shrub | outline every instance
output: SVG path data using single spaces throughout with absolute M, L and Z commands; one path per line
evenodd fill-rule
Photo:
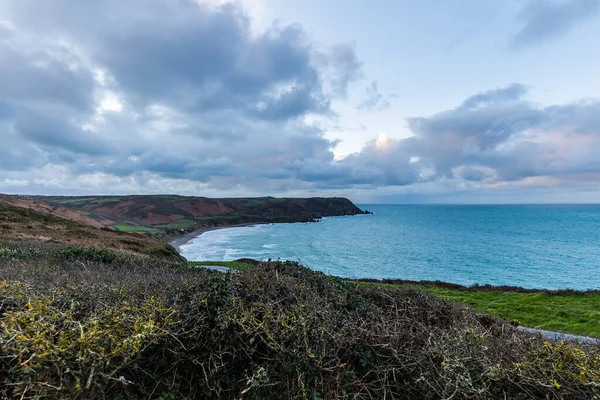
M 0 248 L 0 258 L 4 258 L 8 259 L 12 258 L 21 259 L 31 258 L 39 256 L 41 254 L 40 250 L 32 247 L 28 248 L 9 248 L 3 247 L 5 248 Z
M 239 398 L 249 399 L 316 398 L 593 398 L 600 395 L 600 351 L 599 346 L 544 342 L 540 337 L 518 332 L 508 324 L 431 295 L 410 288 L 396 289 L 358 285 L 310 270 L 292 262 L 269 262 L 235 274 L 183 268 L 181 264 L 131 259 L 124 264 L 93 255 L 83 266 L 79 259 L 0 259 L 0 375 L 6 396 L 29 398 Z M 78 257 L 97 253 L 70 251 Z
M 174 311 L 163 306 L 160 299 L 150 298 L 141 306 L 125 305 L 97 310 L 89 315 L 81 315 L 77 303 L 56 302 L 65 296 L 61 292 L 53 297 L 44 297 L 26 289 L 27 297 L 17 295 L 24 292 L 21 286 L 13 287 L 5 281 L 0 284 L 3 294 L 18 294 L 12 298 L 22 303 L 13 305 L 13 310 L 5 312 L 0 322 L 2 333 L 2 359 L 8 366 L 6 379 L 10 382 L 14 394 L 44 397 L 58 397 L 101 396 L 109 387 L 117 385 L 123 387 L 130 383 L 123 374 L 125 368 L 136 360 L 137 356 L 167 333 L 166 329 L 175 323 L 172 318 Z
M 62 250 L 59 254 L 69 261 L 79 260 L 84 261 L 95 261 L 103 263 L 110 263 L 115 261 L 124 255 L 120 254 L 113 250 L 96 248 L 69 247 Z

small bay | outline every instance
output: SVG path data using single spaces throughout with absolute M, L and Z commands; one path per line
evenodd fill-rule
M 298 261 L 309 267 L 329 274 L 351 278 L 361 278 L 423 280 L 438 280 L 466 285 L 483 284 L 519 286 L 529 288 L 562 289 L 566 288 L 582 290 L 600 288 L 600 206 L 596 205 L 360 205 L 375 214 L 326 218 L 317 223 L 260 225 L 209 231 L 181 246 L 182 255 L 193 261 L 229 261 L 244 257 L 259 259 L 284 259 Z

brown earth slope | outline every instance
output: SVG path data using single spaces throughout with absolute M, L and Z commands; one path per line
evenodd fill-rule
M 20 196 L 15 196 L 0 194 L 0 205 L 1 203 L 24 208 L 43 213 L 50 214 L 62 218 L 83 223 L 83 224 L 93 226 L 98 228 L 109 227 L 115 224 L 115 221 L 99 214 L 96 218 L 86 215 L 77 209 L 63 207 L 58 205 L 54 205 L 41 201 Z
M 96 196 L 74 197 L 40 197 L 36 198 L 57 206 L 64 207 L 83 212 L 99 220 L 110 219 L 118 222 L 117 227 L 123 228 L 122 224 L 149 227 L 162 231 L 190 231 L 204 227 L 221 226 L 249 223 L 308 222 L 317 220 L 322 217 L 360 214 L 364 213 L 349 200 L 344 198 L 275 198 L 271 197 L 251 198 L 230 198 L 214 199 L 202 197 L 190 197 L 171 195 L 136 195 L 134 196 Z
M 75 247 L 106 248 L 124 250 L 152 256 L 170 256 L 177 257 L 176 250 L 156 239 L 139 234 L 121 232 L 104 227 L 100 228 L 95 224 L 86 224 L 89 220 L 84 219 L 80 221 L 62 218 L 45 211 L 43 205 L 36 204 L 37 210 L 33 208 L 33 203 L 24 202 L 28 207 L 22 207 L 11 204 L 7 201 L 1 201 L 0 206 L 0 242 L 24 242 L 34 245 L 45 243 Z

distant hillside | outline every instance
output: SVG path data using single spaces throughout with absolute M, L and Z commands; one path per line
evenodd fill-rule
M 50 204 L 46 202 L 20 196 L 15 196 L 0 194 L 0 204 L 5 204 L 28 209 L 39 212 L 43 214 L 51 214 L 54 216 L 63 218 L 99 228 L 104 227 L 109 227 L 117 223 L 112 219 L 100 216 L 93 218 L 86 213 L 72 208 L 63 207 L 58 204 Z
M 131 196 L 99 196 L 65 197 L 61 196 L 35 197 L 33 199 L 51 204 L 53 206 L 77 211 L 100 223 L 111 221 L 111 225 L 121 230 L 134 231 L 147 231 L 157 233 L 187 232 L 206 227 L 224 226 L 249 223 L 310 222 L 329 216 L 355 215 L 365 213 L 346 198 L 275 198 L 271 197 L 251 198 L 232 198 L 214 199 L 202 197 L 191 197 L 171 195 L 133 195 Z
M 0 196 L 0 247 L 7 243 L 20 243 L 26 245 L 52 244 L 61 246 L 117 249 L 151 256 L 179 258 L 175 249 L 156 239 L 143 235 L 120 232 L 111 228 L 100 227 L 92 219 L 84 218 L 79 219 L 75 211 L 70 211 L 75 218 L 70 219 L 57 216 L 52 208 L 48 209 L 43 205 L 25 201 L 21 203 L 24 207 L 11 204 L 16 202 L 6 196 Z

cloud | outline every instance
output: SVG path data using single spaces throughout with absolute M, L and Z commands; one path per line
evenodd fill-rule
M 336 121 L 332 103 L 345 98 L 351 85 L 361 78 L 361 65 L 353 44 L 317 45 L 299 25 L 274 24 L 262 32 L 251 31 L 251 19 L 236 4 L 199 3 L 189 0 L 124 1 L 86 2 L 66 0 L 51 3 L 28 0 L 0 2 L 0 12 L 8 20 L 0 25 L 0 57 L 5 73 L 0 78 L 0 190 L 46 193 L 176 193 L 230 196 L 251 194 L 386 193 L 393 189 L 415 193 L 422 191 L 485 190 L 532 185 L 594 186 L 600 173 L 600 103 L 595 100 L 542 107 L 527 100 L 527 87 L 519 82 L 472 95 L 454 107 L 403 121 L 413 135 L 402 140 L 382 136 L 366 143 L 362 150 L 337 160 L 331 150 L 339 143 L 325 138 L 325 126 Z M 376 82 L 372 82 L 360 107 L 375 110 L 389 107 L 389 100 L 379 92 Z
M 407 154 L 414 162 L 407 165 L 404 160 L 397 163 L 408 170 L 412 168 L 419 171 L 419 179 L 414 182 L 453 180 L 459 185 L 461 180 L 496 185 L 522 181 L 536 177 L 555 177 L 558 181 L 567 175 L 572 182 L 575 176 L 600 172 L 600 162 L 596 155 L 600 148 L 600 102 L 592 101 L 544 107 L 522 100 L 525 91 L 524 86 L 514 84 L 506 87 L 485 92 L 472 96 L 457 107 L 428 117 L 409 118 L 408 125 L 415 136 L 405 139 L 391 142 L 387 146 L 394 155 L 390 159 L 406 160 Z
M 377 82 L 373 81 L 370 85 L 366 87 L 365 92 L 365 96 L 363 100 L 357 108 L 360 109 L 365 109 L 369 110 L 380 111 L 391 107 L 391 104 L 389 100 L 385 98 L 385 96 L 379 92 Z
M 519 49 L 556 38 L 565 34 L 583 22 L 597 15 L 600 10 L 600 0 L 534 0 L 525 5 L 521 11 L 518 18 L 522 23 L 522 27 L 513 38 L 510 45 L 514 49 Z
M 463 102 L 461 108 L 466 109 L 475 108 L 479 106 L 484 106 L 489 104 L 517 100 L 523 97 L 526 93 L 527 89 L 523 84 L 514 83 L 506 87 L 494 89 L 481 93 L 472 96 Z
M 2 173 L 20 182 L 27 177 L 21 172 L 31 167 L 29 178 L 47 171 L 60 171 L 64 179 L 85 181 L 89 176 L 109 176 L 141 182 L 179 180 L 222 188 L 238 188 L 242 184 L 270 188 L 272 179 L 293 187 L 294 176 L 283 167 L 300 161 L 323 163 L 332 162 L 335 143 L 324 138 L 323 131 L 304 122 L 306 116 L 332 117 L 331 100 L 346 97 L 349 85 L 361 76 L 361 66 L 352 43 L 317 46 L 299 25 L 274 24 L 263 32 L 250 31 L 250 18 L 237 4 L 201 3 L 190 0 L 122 1 L 110 0 L 102 3 L 62 0 L 53 4 L 25 0 L 21 2 L 0 1 L 0 11 L 8 18 L 0 33 L 0 59 L 10 75 L 0 76 L 0 138 L 40 156 L 35 164 L 27 161 L 18 149 L 3 149 Z

